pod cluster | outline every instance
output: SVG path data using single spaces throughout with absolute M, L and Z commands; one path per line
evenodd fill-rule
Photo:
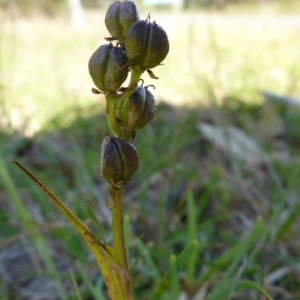
M 102 177 L 115 187 L 120 187 L 127 183 L 138 169 L 139 161 L 138 153 L 132 143 L 137 131 L 146 126 L 154 117 L 156 110 L 154 97 L 148 86 L 139 83 L 142 74 L 147 70 L 152 78 L 156 78 L 150 70 L 161 64 L 169 53 L 169 44 L 168 37 L 164 29 L 155 22 L 151 22 L 149 14 L 145 20 L 141 20 L 135 1 L 126 0 L 122 2 L 117 1 L 110 5 L 105 16 L 105 24 L 108 31 L 111 36 L 105 39 L 109 42 L 98 47 L 89 60 L 88 67 L 90 75 L 97 90 L 93 88 L 93 93 L 102 93 L 106 96 L 107 112 L 107 119 L 112 133 L 107 134 L 102 144 L 100 166 Z M 121 87 L 130 73 L 129 87 Z

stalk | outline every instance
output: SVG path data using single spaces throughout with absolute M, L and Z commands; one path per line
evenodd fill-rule
M 112 224 L 113 238 L 113 242 L 115 250 L 115 258 L 117 263 L 125 270 L 129 272 L 128 264 L 125 251 L 124 231 L 123 226 L 123 214 L 124 192 L 124 188 L 116 188 L 112 185 L 110 185 L 110 196 L 113 203 L 112 214 Z
M 125 299 L 129 300 L 133 299 L 132 290 L 132 285 L 129 266 L 128 263 L 125 249 L 124 230 L 123 221 L 123 217 L 124 191 L 125 191 L 124 187 L 120 188 L 116 188 L 112 185 L 110 185 L 110 195 L 111 199 L 109 199 L 113 202 L 112 215 L 112 221 L 113 241 L 115 252 L 115 260 L 118 265 L 122 268 L 127 275 L 125 285 L 126 283 L 126 290 L 127 294 Z M 116 288 L 119 289 L 118 285 Z
M 115 95 L 108 95 L 107 97 L 106 95 L 107 115 L 107 121 L 109 125 L 110 128 L 115 135 L 122 138 L 122 139 L 126 141 L 130 141 L 132 138 L 132 132 L 127 131 L 127 130 L 120 125 L 117 118 L 116 113 L 117 106 L 119 102 Z
M 129 131 L 126 130 L 120 123 L 116 115 L 116 112 L 118 104 L 123 101 L 130 97 L 133 92 L 134 92 L 134 88 L 137 84 L 140 79 L 142 72 L 141 72 L 134 68 L 132 68 L 130 80 L 127 91 L 121 94 L 110 94 L 106 95 L 107 118 L 108 123 L 110 128 L 115 135 L 119 137 L 123 140 L 130 142 L 132 140 L 132 136 L 133 132 Z

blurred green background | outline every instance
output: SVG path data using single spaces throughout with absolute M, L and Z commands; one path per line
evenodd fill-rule
M 151 79 L 145 72 L 142 77 L 147 85 L 152 84 L 156 86 L 157 115 L 150 125 L 138 132 L 134 143 L 141 157 L 140 169 L 126 190 L 125 207 L 127 226 L 130 230 L 130 259 L 136 299 L 179 299 L 252 299 L 300 299 L 299 231 L 300 211 L 299 192 L 300 159 L 299 155 L 300 87 L 300 0 L 263 1 L 255 0 L 187 0 L 183 1 L 137 2 L 142 20 L 148 15 L 167 31 L 170 41 L 170 52 L 163 65 L 152 70 L 160 80 Z M 106 299 L 105 287 L 94 261 L 81 239 L 66 220 L 35 186 L 11 161 L 16 160 L 22 163 L 53 190 L 81 219 L 90 224 L 84 210 L 85 202 L 91 204 L 106 232 L 106 241 L 111 242 L 107 184 L 101 180 L 98 163 L 100 146 L 108 127 L 106 122 L 104 97 L 91 93 L 92 83 L 87 70 L 87 63 L 92 53 L 109 35 L 104 24 L 105 12 L 111 1 L 82 0 L 83 12 L 71 15 L 70 2 L 61 0 L 0 0 L 0 9 L 0 234 L 0 299 L 81 299 Z M 200 246 L 173 269 L 169 255 L 174 254 L 180 262 L 181 254 L 196 239 Z M 170 267 L 171 275 L 162 280 Z M 152 295 L 158 286 L 161 293 Z M 272 297 L 263 296 L 260 289 Z

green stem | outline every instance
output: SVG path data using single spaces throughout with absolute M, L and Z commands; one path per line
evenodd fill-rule
M 121 138 L 123 140 L 130 142 L 132 139 L 133 132 L 127 130 L 121 126 L 116 115 L 117 107 L 118 103 L 119 103 L 125 100 L 129 97 L 130 97 L 134 90 L 135 89 L 131 89 L 121 94 L 117 94 L 109 95 L 106 96 L 107 114 L 107 120 L 110 128 L 114 135 Z M 142 74 L 143 73 L 133 68 L 132 69 L 130 81 L 128 86 L 129 88 L 135 86 L 138 82 Z
M 110 185 L 110 196 L 113 203 L 112 214 L 112 219 L 113 241 L 115 253 L 114 259 L 117 264 L 123 269 L 126 275 L 126 282 L 127 286 L 126 291 L 128 292 L 126 300 L 130 300 L 133 299 L 132 292 L 132 286 L 130 272 L 128 264 L 127 259 L 125 248 L 124 232 L 123 223 L 123 214 L 124 192 L 125 188 L 116 188 L 112 185 Z
M 132 137 L 132 132 L 127 131 L 125 128 L 121 127 L 116 115 L 117 106 L 119 102 L 118 96 L 114 95 L 108 95 L 107 97 L 106 95 L 107 113 L 107 120 L 110 128 L 114 135 L 121 138 L 126 141 L 131 141 Z
M 113 240 L 115 252 L 115 260 L 120 267 L 124 269 L 129 273 L 129 269 L 126 256 L 125 247 L 124 235 L 123 224 L 123 212 L 124 192 L 124 188 L 116 188 L 112 185 L 110 185 L 110 196 L 114 204 L 112 210 L 112 222 L 113 236 Z
M 106 285 L 108 289 L 109 298 L 112 300 L 133 300 L 132 287 L 131 282 L 131 278 L 129 274 L 125 269 L 120 267 L 118 263 L 114 260 L 112 258 L 99 244 L 94 242 L 94 237 L 90 233 L 86 231 L 81 232 L 86 241 L 88 241 L 88 245 L 94 255 L 100 269 L 103 275 Z
M 130 87 L 138 83 L 139 80 L 143 72 L 140 71 L 133 67 L 131 67 L 131 76 L 130 81 L 128 85 L 128 87 Z

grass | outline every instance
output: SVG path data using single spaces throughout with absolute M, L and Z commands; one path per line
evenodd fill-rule
M 136 299 L 175 299 L 185 295 L 189 299 L 250 299 L 299 299 L 299 250 L 298 233 L 300 209 L 299 204 L 299 134 L 297 130 L 300 116 L 299 108 L 262 99 L 259 90 L 269 90 L 280 94 L 299 95 L 298 69 L 299 27 L 281 26 L 278 20 L 270 27 L 262 16 L 248 16 L 242 19 L 226 15 L 185 14 L 156 12 L 153 18 L 169 32 L 172 48 L 165 65 L 154 70 L 160 81 L 153 81 L 145 75 L 146 84 L 156 84 L 155 96 L 160 101 L 156 117 L 150 126 L 138 133 L 135 143 L 141 158 L 140 168 L 132 183 L 128 184 L 126 198 L 126 243 L 129 253 Z M 92 52 L 106 35 L 102 23 L 103 13 L 87 12 L 87 26 L 81 31 L 73 31 L 63 19 L 6 19 L 1 28 L 1 156 L 4 163 L 1 167 L 0 194 L 1 247 L 0 299 L 25 299 L 39 295 L 41 299 L 52 299 L 57 286 L 61 286 L 70 299 L 106 299 L 102 278 L 82 241 L 67 221 L 17 168 L 10 161 L 19 160 L 51 188 L 79 217 L 92 227 L 84 209 L 86 201 L 92 206 L 105 232 L 106 243 L 111 243 L 110 220 L 107 185 L 101 181 L 98 164 L 100 147 L 107 126 L 101 98 L 90 93 L 91 82 L 87 70 L 87 62 Z M 198 124 L 203 122 L 221 128 L 235 127 L 254 140 L 265 153 L 267 162 L 254 157 L 255 164 L 248 164 L 226 148 L 220 148 L 198 130 Z
M 200 101 L 210 102 L 208 91 L 212 87 L 218 98 L 222 98 L 225 94 L 240 97 L 248 101 L 260 101 L 257 90 L 267 89 L 280 93 L 295 95 L 299 94 L 299 71 L 296 63 L 299 59 L 298 48 L 299 24 L 291 27 L 285 25 L 284 20 L 277 19 L 273 20 L 263 15 L 252 15 L 239 18 L 229 15 L 194 13 L 181 14 L 177 12 L 167 13 L 156 12 L 153 18 L 167 30 L 172 45 L 170 53 L 163 67 L 156 68 L 155 74 L 162 79 L 156 81 L 144 76 L 148 84 L 154 84 L 157 89 L 157 97 L 178 105 L 184 103 L 197 105 Z M 1 56 L 1 73 L 4 99 L 2 107 L 5 118 L 0 121 L 6 125 L 11 122 L 14 127 L 24 126 L 29 135 L 38 130 L 53 117 L 75 105 L 83 107 L 89 104 L 103 102 L 87 91 L 93 86 L 87 70 L 87 62 L 91 54 L 107 35 L 105 27 L 98 21 L 103 19 L 103 12 L 88 12 L 86 14 L 86 27 L 81 31 L 72 30 L 64 19 L 28 19 L 20 18 L 13 20 L 7 17 L 1 28 L 2 45 Z M 148 11 L 143 11 L 140 16 L 146 16 Z

